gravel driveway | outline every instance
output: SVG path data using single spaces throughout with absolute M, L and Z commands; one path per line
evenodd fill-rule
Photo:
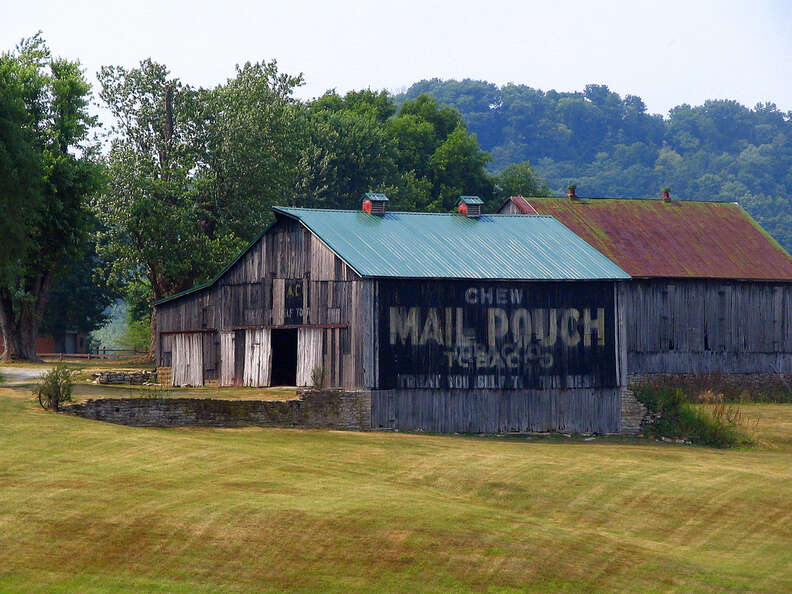
M 0 373 L 4 378 L 5 383 L 9 384 L 16 383 L 30 383 L 37 380 L 40 376 L 49 371 L 52 368 L 34 367 L 24 367 L 2 366 L 0 369 Z

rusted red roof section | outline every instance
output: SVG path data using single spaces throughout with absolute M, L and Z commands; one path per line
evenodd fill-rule
M 618 199 L 530 198 L 512 202 L 523 212 L 552 215 L 634 277 L 724 278 L 750 280 L 792 280 L 792 257 L 736 203 Z

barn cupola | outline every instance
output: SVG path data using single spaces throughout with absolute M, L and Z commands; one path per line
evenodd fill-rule
M 363 196 L 362 207 L 363 211 L 371 214 L 383 216 L 386 212 L 386 207 L 388 200 L 387 195 L 380 193 L 367 193 Z
M 483 202 L 478 196 L 460 196 L 457 207 L 459 214 L 471 218 L 477 218 L 481 216 Z
M 662 189 L 662 193 L 661 200 L 665 202 L 669 202 L 671 200 L 670 195 L 670 188 L 667 187 Z

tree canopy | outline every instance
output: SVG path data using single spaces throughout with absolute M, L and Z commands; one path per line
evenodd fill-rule
M 87 198 L 99 186 L 100 176 L 88 138 L 96 119 L 89 114 L 90 87 L 84 78 L 79 63 L 54 57 L 39 34 L 22 41 L 15 50 L 0 55 L 0 177 L 4 192 L 0 192 L 0 201 L 7 201 L 2 223 L 4 236 L 0 250 L 0 318 L 5 346 L 4 357 L 36 359 L 35 339 L 46 309 L 52 283 L 59 271 L 78 255 L 86 237 Z
M 106 279 L 116 293 L 123 290 L 133 324 L 147 320 L 150 299 L 164 298 L 210 278 L 272 220 L 271 205 L 356 208 L 365 191 L 385 192 L 394 210 L 447 212 L 454 208 L 459 195 L 479 195 L 490 213 L 509 195 L 538 196 L 563 193 L 572 181 L 582 196 L 657 198 L 661 187 L 671 187 L 674 198 L 738 201 L 789 250 L 792 249 L 792 114 L 782 112 L 773 103 L 748 108 L 730 100 L 710 100 L 699 106 L 679 105 L 666 116 L 650 114 L 640 96 L 622 96 L 603 85 L 589 84 L 581 92 L 544 91 L 519 84 L 499 86 L 481 80 L 421 80 L 399 96 L 365 88 L 339 95 L 334 89 L 311 101 L 297 101 L 293 91 L 303 83 L 302 76 L 280 72 L 274 60 L 239 65 L 227 81 L 212 88 L 196 88 L 171 75 L 166 65 L 143 59 L 137 67 L 104 66 L 99 73 L 100 97 L 113 119 L 103 156 L 87 141 L 95 121 L 88 113 L 90 91 L 77 62 L 53 58 L 39 35 L 0 56 L 0 322 L 16 353 L 31 352 L 31 333 L 22 327 L 39 329 L 53 282 L 57 282 L 46 329 L 61 329 L 67 323 L 87 327 L 99 321 L 112 292 L 86 277 Z M 69 303 L 69 295 L 83 295 L 84 309 Z M 86 278 L 85 292 L 73 285 Z
M 792 113 L 783 113 L 771 102 L 748 108 L 732 100 L 710 100 L 699 106 L 679 105 L 664 116 L 648 113 L 642 98 L 632 95 L 621 96 L 604 85 L 591 84 L 576 92 L 545 91 L 511 83 L 500 87 L 484 80 L 421 80 L 395 99 L 402 104 L 429 93 L 441 104 L 458 109 L 471 132 L 476 134 L 482 148 L 493 156 L 488 169 L 497 172 L 515 163 L 530 161 L 552 191 L 561 195 L 569 183 L 575 181 L 582 196 L 656 198 L 662 187 L 670 187 L 674 198 L 704 200 L 737 201 L 788 250 L 792 252 L 792 210 L 789 197 L 792 193 Z

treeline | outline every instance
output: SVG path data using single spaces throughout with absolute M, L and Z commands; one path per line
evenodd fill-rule
M 34 358 L 37 331 L 89 330 L 102 322 L 109 301 L 121 295 L 129 305 L 129 325 L 144 341 L 151 300 L 166 297 L 209 279 L 272 220 L 272 204 L 325 208 L 359 208 L 362 194 L 369 191 L 386 192 L 394 209 L 449 212 L 460 194 L 478 194 L 492 210 L 507 195 L 548 193 L 529 164 L 515 164 L 494 175 L 485 170 L 489 159 L 457 110 L 424 95 L 398 104 L 385 92 L 366 90 L 340 95 L 331 90 L 316 100 L 301 103 L 293 97 L 303 78 L 279 72 L 276 62 L 245 63 L 224 83 L 212 88 L 197 88 L 172 76 L 165 65 L 144 59 L 135 69 L 109 65 L 98 72 L 100 102 L 112 115 L 111 129 L 101 131 L 88 109 L 93 94 L 77 61 L 55 59 L 40 35 L 24 41 L 0 59 L 0 99 L 7 118 L 0 118 L 0 178 L 6 186 L 0 196 L 8 215 L 1 223 L 15 244 L 0 245 L 0 318 L 8 357 Z
M 495 172 L 515 162 L 530 162 L 555 194 L 563 193 L 570 182 L 577 183 L 579 194 L 594 197 L 657 197 L 662 187 L 670 187 L 674 198 L 702 200 L 737 201 L 787 249 L 792 252 L 792 113 L 780 111 L 774 104 L 757 104 L 752 110 L 732 100 L 710 100 L 699 106 L 678 105 L 666 117 L 648 113 L 642 98 L 632 95 L 621 96 L 603 85 L 587 85 L 582 92 L 543 91 L 523 85 L 509 84 L 501 87 L 485 81 L 432 79 L 413 84 L 396 102 L 409 101 L 427 92 L 440 103 L 458 108 L 471 132 L 476 134 L 481 147 L 493 156 L 488 168 Z
M 166 66 L 147 59 L 134 68 L 106 66 L 98 73 L 98 89 L 91 89 L 77 61 L 55 58 L 39 34 L 0 56 L 0 233 L 0 324 L 8 357 L 34 358 L 36 332 L 88 331 L 102 323 L 108 304 L 121 297 L 128 303 L 130 335 L 140 342 L 147 341 L 151 300 L 169 296 L 210 278 L 272 220 L 270 207 L 275 204 L 320 208 L 359 208 L 361 195 L 369 191 L 387 193 L 392 210 L 451 211 L 460 194 L 479 195 L 490 212 L 508 195 L 536 196 L 562 192 L 573 181 L 583 196 L 657 197 L 660 188 L 669 185 L 675 198 L 738 201 L 788 249 L 792 248 L 792 216 L 788 198 L 792 185 L 792 120 L 771 104 L 748 109 L 732 101 L 707 101 L 703 106 L 674 108 L 666 118 L 648 113 L 640 97 L 621 96 L 598 84 L 577 93 L 546 92 L 519 85 L 498 86 L 482 81 L 421 81 L 396 98 L 384 91 L 360 90 L 341 95 L 332 90 L 312 101 L 299 101 L 293 96 L 303 77 L 280 72 L 276 62 L 245 63 L 215 88 L 199 88 L 172 76 Z M 113 116 L 110 128 L 102 130 L 88 108 L 94 98 Z

